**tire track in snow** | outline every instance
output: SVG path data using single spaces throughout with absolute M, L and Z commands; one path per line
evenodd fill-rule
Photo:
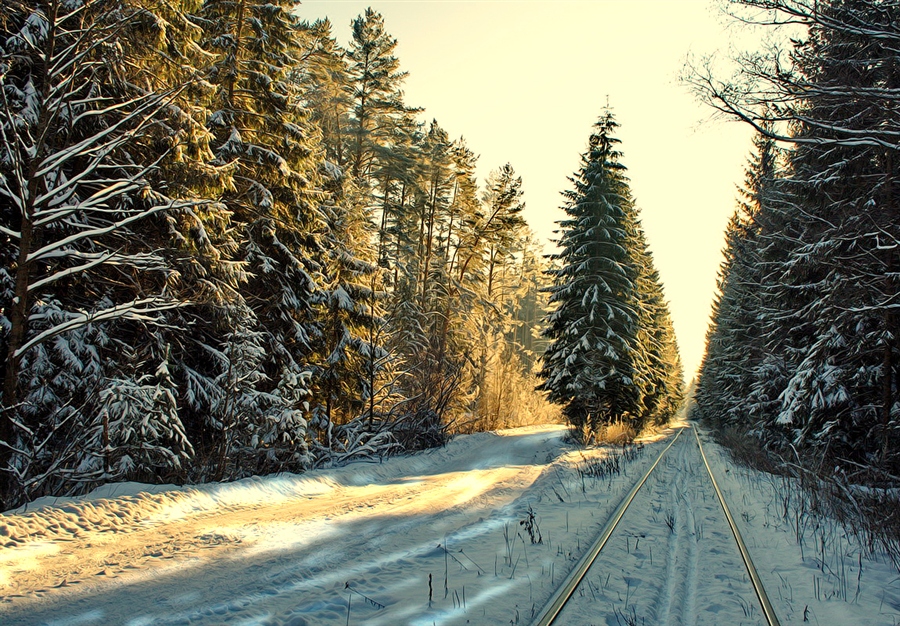
M 658 603 L 661 607 L 658 624 L 694 624 L 696 620 L 695 610 L 699 553 L 696 520 L 691 498 L 697 495 L 692 489 L 692 482 L 697 480 L 697 465 L 688 446 L 682 446 L 673 458 L 675 462 L 669 470 L 669 477 L 674 476 L 668 495 L 668 502 L 674 509 L 674 521 L 670 533 L 665 592 Z
M 328 473 L 334 486 L 317 495 L 280 498 L 272 504 L 261 500 L 172 517 L 160 516 L 150 524 L 110 525 L 111 533 L 96 524 L 81 537 L 57 545 L 55 554 L 41 555 L 34 569 L 12 574 L 18 598 L 7 596 L 0 608 L 0 622 L 12 624 L 53 623 L 55 616 L 66 615 L 83 624 L 222 622 L 248 619 L 253 623 L 345 623 L 343 584 L 348 580 L 402 596 L 402 587 L 415 586 L 415 598 L 423 598 L 421 568 L 445 561 L 440 545 L 448 536 L 455 546 L 482 542 L 484 534 L 498 535 L 496 513 L 501 513 L 500 523 L 510 523 L 508 508 L 526 495 L 542 475 L 547 493 L 556 480 L 553 468 L 559 459 L 577 454 L 559 439 L 564 430 L 544 428 L 531 432 L 463 437 L 443 449 L 377 465 L 360 464 Z M 470 589 L 467 606 L 490 600 L 510 585 L 521 585 L 520 579 L 489 581 L 492 588 Z M 167 566 L 159 566 L 159 557 L 145 556 L 156 545 L 176 555 Z M 62 575 L 70 585 L 51 589 L 48 584 Z M 115 580 L 95 572 L 104 565 L 108 574 L 123 573 Z M 213 545 L 203 553 L 200 538 L 208 535 Z M 490 569 L 490 558 L 469 553 Z M 413 613 L 423 613 L 416 602 Z M 29 519 L 14 520 L 27 526 Z
M 505 472 L 501 469 L 506 462 L 527 466 L 552 437 L 549 433 L 532 435 L 503 449 L 504 458 L 497 457 L 499 435 L 487 434 L 458 442 L 466 449 L 462 455 L 444 448 L 403 459 L 394 472 L 380 465 L 364 466 L 363 470 L 344 478 L 346 468 L 322 472 L 327 476 L 335 475 L 339 481 L 324 480 L 325 488 L 314 488 L 308 495 L 301 491 L 307 476 L 295 477 L 301 488 L 297 496 L 266 500 L 255 495 L 255 481 L 247 481 L 248 496 L 225 495 L 223 507 L 189 500 L 191 491 L 130 496 L 117 500 L 76 502 L 19 516 L 0 516 L 12 535 L 9 548 L 0 547 L 0 557 L 9 553 L 10 573 L 5 584 L 0 576 L 0 591 L 5 599 L 20 598 L 76 585 L 95 586 L 111 582 L 125 582 L 169 562 L 195 562 L 216 558 L 236 557 L 271 537 L 281 527 L 306 520 L 327 520 L 363 514 L 370 510 L 389 508 L 393 517 L 440 511 L 464 503 L 475 503 L 484 496 L 478 484 L 466 483 L 466 470 L 495 468 L 497 487 L 528 472 L 527 467 Z M 429 510 L 420 503 L 437 488 L 443 489 L 443 499 L 434 499 Z M 236 492 L 243 488 L 239 482 L 211 487 L 211 491 Z M 439 472 L 448 479 L 431 481 L 427 472 Z M 285 541 L 279 541 L 275 548 L 284 549 Z M 299 544 L 286 538 L 287 544 Z M 363 554 L 363 546 L 355 546 Z
M 666 521 L 667 526 L 671 524 L 668 542 L 668 550 L 666 564 L 666 582 L 664 592 L 658 602 L 661 607 L 659 624 L 684 624 L 684 600 L 690 576 L 697 574 L 689 568 L 687 554 L 690 550 L 689 542 L 693 539 L 687 525 L 691 509 L 683 491 L 685 479 L 685 448 L 681 447 L 673 458 L 675 461 L 674 468 L 667 467 L 670 476 L 674 472 L 675 479 L 670 481 L 667 502 L 674 505 L 674 512 Z
M 687 505 L 686 509 L 691 538 L 689 542 L 689 570 L 687 590 L 685 601 L 685 609 L 684 613 L 693 624 L 696 620 L 696 603 L 699 557 L 699 550 L 698 543 L 700 540 L 699 531 L 692 506 Z M 687 504 L 687 497 L 685 493 L 685 501 Z

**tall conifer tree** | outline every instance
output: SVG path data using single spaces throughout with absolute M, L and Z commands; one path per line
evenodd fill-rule
M 550 302 L 555 306 L 544 334 L 551 342 L 544 353 L 541 389 L 547 391 L 551 400 L 564 405 L 564 412 L 574 426 L 594 429 L 605 423 L 628 418 L 638 427 L 656 415 L 665 398 L 677 404 L 681 385 L 672 374 L 680 368 L 661 291 L 639 222 L 614 133 L 618 125 L 608 109 L 595 125 L 579 172 L 570 179 L 574 187 L 563 194 L 567 201 L 563 208 L 570 217 L 560 222 L 562 233 L 558 243 L 561 251 L 551 258 L 560 265 L 550 272 L 554 282 L 550 290 Z
M 225 365 L 229 389 L 219 408 L 210 416 L 212 429 L 221 451 L 234 447 L 236 452 L 219 457 L 239 463 L 245 453 L 242 471 L 278 468 L 283 462 L 306 463 L 305 442 L 307 423 L 303 404 L 311 371 L 307 360 L 322 337 L 315 310 L 323 280 L 322 242 L 328 227 L 319 206 L 323 198 L 318 177 L 322 154 L 315 126 L 309 123 L 295 77 L 302 51 L 309 49 L 306 33 L 287 0 L 260 3 L 254 0 L 206 0 L 200 14 L 205 31 L 204 47 L 217 58 L 209 76 L 216 89 L 215 109 L 207 122 L 214 139 L 215 164 L 230 171 L 229 187 L 223 197 L 242 233 L 239 253 L 251 276 L 243 290 L 245 304 L 233 311 L 234 321 L 250 331 L 239 340 L 259 344 L 238 350 L 262 351 L 251 398 L 241 394 L 239 382 L 252 374 L 235 375 L 244 366 L 225 356 L 238 349 L 228 344 L 217 356 Z
M 707 337 L 707 346 L 698 381 L 695 397 L 700 415 L 712 422 L 726 425 L 751 424 L 751 396 L 761 397 L 768 395 L 754 383 L 760 367 L 765 367 L 771 376 L 773 365 L 783 357 L 767 353 L 764 349 L 765 336 L 762 324 L 764 317 L 763 298 L 764 294 L 763 275 L 773 258 L 774 249 L 764 252 L 767 245 L 761 237 L 762 225 L 772 221 L 776 211 L 775 199 L 777 152 L 774 141 L 758 134 L 754 139 L 754 151 L 746 169 L 744 186 L 740 190 L 741 200 L 727 227 L 724 259 L 719 270 L 718 293 L 714 301 L 711 325 Z
M 560 222 L 562 234 L 558 242 L 561 251 L 552 257 L 562 265 L 552 272 L 551 303 L 557 306 L 548 318 L 547 337 L 552 340 L 544 355 L 541 389 L 548 391 L 550 400 L 564 404 L 567 417 L 576 426 L 587 424 L 593 427 L 637 412 L 640 398 L 635 384 L 632 355 L 637 347 L 637 313 L 633 306 L 634 281 L 636 277 L 629 263 L 627 244 L 631 198 L 617 146 L 620 142 L 613 135 L 618 125 L 608 110 L 595 125 L 580 170 L 571 180 L 573 188 L 563 194 L 566 199 L 564 209 L 569 217 Z
M 400 70 L 399 60 L 393 54 L 398 42 L 385 31 L 383 16 L 369 7 L 363 15 L 358 16 L 352 23 L 352 40 L 347 51 L 350 77 L 351 107 L 350 141 L 348 163 L 351 174 L 369 181 L 380 151 L 391 143 L 394 128 L 408 110 L 403 102 L 402 81 L 408 74 Z

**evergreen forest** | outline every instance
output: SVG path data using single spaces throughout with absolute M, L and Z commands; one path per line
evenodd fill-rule
M 783 470 L 833 481 L 841 494 L 850 495 L 850 484 L 896 485 L 900 474 L 900 359 L 898 355 L 898 269 L 900 265 L 900 96 L 900 4 L 882 0 L 735 0 L 729 4 L 733 16 L 773 31 L 789 23 L 795 30 L 790 42 L 739 58 L 740 71 L 723 79 L 709 63 L 695 62 L 688 79 L 705 101 L 726 116 L 752 124 L 756 131 L 737 210 L 729 223 L 706 354 L 696 385 L 694 414 L 723 434 L 759 443 Z M 896 518 L 895 509 L 878 513 L 879 528 Z
M 601 115 L 565 200 L 557 252 L 549 256 L 523 220 L 523 182 L 510 164 L 500 164 L 484 182 L 476 179 L 477 152 L 404 100 L 404 73 L 381 15 L 370 8 L 353 21 L 351 41 L 338 43 L 328 20 L 308 21 L 290 0 L 5 0 L 0 20 L 0 360 L 3 378 L 0 424 L 0 497 L 7 508 L 47 495 L 80 495 L 105 482 L 197 483 L 311 468 L 441 445 L 457 433 L 552 421 L 562 413 L 586 440 L 605 423 L 626 422 L 636 429 L 665 423 L 680 406 L 682 375 L 668 311 L 620 158 L 612 113 Z M 867 345 L 882 347 L 887 314 L 863 310 Z M 879 389 L 877 367 L 859 374 Z M 861 364 L 867 354 L 861 344 L 848 346 Z M 887 152 L 867 147 L 866 163 Z M 869 193 L 880 204 L 888 188 Z

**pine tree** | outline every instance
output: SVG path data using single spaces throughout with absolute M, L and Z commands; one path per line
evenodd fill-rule
M 468 146 L 463 137 L 454 142 L 451 148 L 453 187 L 448 213 L 448 221 L 446 229 L 444 256 L 448 274 L 451 278 L 463 282 L 472 256 L 477 246 L 477 231 L 480 220 L 481 204 L 478 197 L 478 185 L 476 177 L 476 170 L 478 157 Z
M 352 177 L 363 178 L 365 186 L 369 183 L 381 150 L 391 144 L 395 127 L 405 115 L 416 110 L 406 108 L 403 102 L 402 82 L 408 73 L 400 71 L 399 60 L 393 55 L 398 41 L 385 32 L 383 16 L 369 8 L 352 22 L 352 40 L 347 51 L 350 79 L 349 89 L 352 101 L 348 163 Z
M 347 135 L 349 131 L 351 99 L 347 92 L 350 83 L 349 70 L 345 52 L 332 36 L 332 26 L 328 18 L 304 25 L 310 41 L 310 51 L 306 53 L 306 63 L 297 68 L 296 78 L 303 88 L 303 95 L 310 113 L 310 120 L 321 130 L 326 159 L 340 170 L 346 169 L 348 156 Z
M 556 308 L 549 316 L 546 336 L 552 341 L 544 355 L 541 377 L 546 380 L 539 388 L 549 392 L 549 400 L 565 405 L 565 412 L 572 425 L 594 427 L 638 413 L 640 398 L 634 379 L 633 355 L 637 347 L 637 313 L 634 307 L 635 273 L 629 263 L 627 244 L 631 198 L 617 146 L 619 142 L 613 135 L 618 125 L 608 110 L 595 125 L 579 172 L 570 179 L 574 187 L 563 194 L 566 199 L 564 209 L 569 217 L 561 222 L 560 252 L 551 256 L 562 265 L 552 272 L 551 302 Z
M 545 335 L 551 342 L 544 354 L 540 376 L 545 380 L 539 388 L 548 392 L 550 400 L 564 405 L 564 412 L 573 426 L 593 430 L 605 423 L 629 418 L 639 428 L 650 420 L 667 421 L 681 398 L 680 363 L 661 287 L 640 226 L 614 133 L 618 125 L 608 109 L 595 125 L 579 172 L 570 179 L 574 188 L 564 193 L 567 219 L 560 222 L 562 234 L 558 242 L 561 251 L 550 258 L 560 265 L 549 273 L 554 281 L 549 302 L 556 307 L 548 317 Z
M 422 161 L 421 148 L 423 136 L 422 125 L 410 115 L 405 115 L 394 128 L 391 144 L 380 151 L 381 158 L 376 162 L 372 177 L 375 182 L 372 192 L 375 217 L 379 223 L 378 236 L 378 263 L 389 271 L 395 288 L 399 283 L 401 274 L 409 276 L 411 259 L 414 255 L 413 249 L 415 244 L 413 207 L 422 174 Z
M 439 234 L 448 215 L 454 181 L 452 157 L 452 144 L 446 131 L 434 119 L 422 141 L 422 176 L 414 203 L 414 210 L 417 221 L 415 268 L 415 279 L 420 305 L 427 310 L 437 310 L 435 301 L 441 297 L 441 291 L 446 285 L 446 270 L 439 240 Z
M 248 306 L 232 315 L 257 337 L 264 356 L 254 377 L 260 381 L 253 392 L 266 392 L 266 410 L 239 416 L 234 427 L 227 425 L 224 403 L 211 413 L 208 436 L 219 442 L 229 437 L 236 446 L 258 447 L 257 471 L 284 467 L 284 463 L 306 462 L 301 434 L 306 418 L 298 418 L 311 372 L 308 360 L 322 338 L 314 306 L 323 296 L 322 238 L 327 232 L 327 224 L 320 209 L 319 168 L 322 158 L 318 135 L 308 119 L 296 78 L 302 52 L 310 47 L 304 29 L 287 1 L 270 2 L 206 0 L 200 14 L 205 33 L 204 46 L 217 59 L 210 71 L 210 81 L 215 85 L 216 107 L 208 120 L 216 166 L 229 170 L 229 190 L 222 196 L 242 234 L 237 256 L 247 267 L 249 279 L 240 292 Z M 227 344 L 219 352 L 225 355 L 232 350 Z
M 475 347 L 479 365 L 473 383 L 478 390 L 478 395 L 483 397 L 489 362 L 493 362 L 492 369 L 502 367 L 500 359 L 507 355 L 506 333 L 511 322 L 506 305 L 509 294 L 505 293 L 511 287 L 504 278 L 506 268 L 512 263 L 513 255 L 525 226 L 521 213 L 524 207 L 521 177 L 517 177 L 511 165 L 507 163 L 489 175 L 481 209 L 474 217 L 467 239 L 469 256 L 464 263 L 470 273 L 480 271 L 483 284 L 478 292 L 484 304 L 476 309 L 479 313 L 477 343 Z M 476 263 L 469 262 L 477 256 Z
M 525 371 L 531 372 L 548 345 L 542 331 L 544 327 L 542 321 L 549 314 L 547 292 L 543 290 L 545 277 L 548 268 L 543 257 L 540 244 L 533 232 L 528 232 L 521 241 L 521 249 L 517 256 L 518 266 L 513 273 L 519 277 L 517 297 L 510 303 L 513 328 L 509 339 L 517 348 L 522 357 Z
M 493 295 L 496 272 L 510 261 L 525 224 L 521 214 L 525 206 L 523 200 L 522 181 L 521 177 L 517 177 L 511 165 L 507 163 L 487 178 L 488 189 L 484 198 L 485 216 L 475 225 L 476 239 L 483 239 L 486 250 L 487 278 L 486 296 L 491 299 Z

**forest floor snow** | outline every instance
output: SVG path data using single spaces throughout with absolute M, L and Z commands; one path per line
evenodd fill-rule
M 528 624 L 595 538 L 620 500 L 674 436 L 672 429 L 646 441 L 640 453 L 611 447 L 582 450 L 564 442 L 564 426 L 538 426 L 458 437 L 443 448 L 377 462 L 357 462 L 340 468 L 184 488 L 126 484 L 107 485 L 80 499 L 42 499 L 0 517 L 0 623 L 66 626 L 120 624 L 361 625 Z M 716 502 L 692 433 L 685 432 L 650 478 L 588 576 L 563 624 L 756 624 L 762 621 L 734 542 Z M 704 446 L 782 623 L 900 625 L 900 581 L 897 570 L 881 555 L 868 553 L 827 520 L 800 532 L 783 516 L 785 483 L 733 467 L 722 452 L 711 444 Z

